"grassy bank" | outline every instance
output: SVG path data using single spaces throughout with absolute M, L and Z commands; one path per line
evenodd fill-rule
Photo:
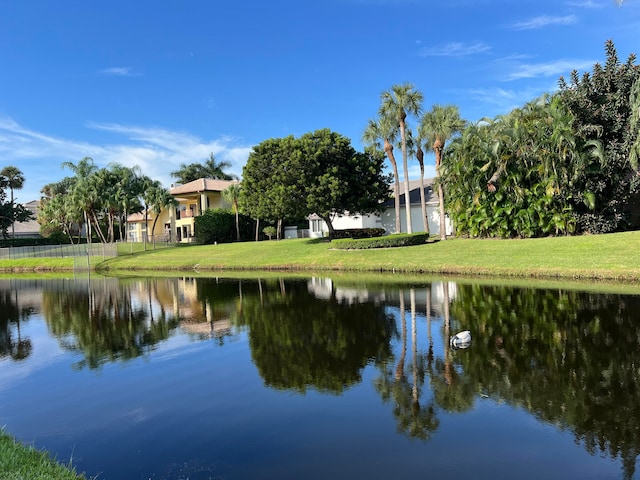
M 197 246 L 181 246 L 176 248 L 127 254 L 99 263 L 98 269 L 106 271 L 147 270 L 195 271 L 259 269 L 263 270 L 342 271 L 424 273 L 464 275 L 487 275 L 536 278 L 604 279 L 619 281 L 640 282 L 640 256 L 636 251 L 636 245 L 640 244 L 640 231 L 601 235 L 514 240 L 453 239 L 417 246 L 399 248 L 345 251 L 332 249 L 329 243 L 304 239 Z
M 453 239 L 410 247 L 364 250 L 334 250 L 329 243 L 306 239 L 254 242 L 199 246 L 189 245 L 152 250 L 150 245 L 145 252 L 142 244 L 119 244 L 119 257 L 105 260 L 100 257 L 92 257 L 91 267 L 104 272 L 133 271 L 206 272 L 218 270 L 258 270 L 384 272 L 415 274 L 492 276 L 526 278 L 603 280 L 640 282 L 640 256 L 636 251 L 636 245 L 640 244 L 640 231 L 603 235 L 514 240 Z M 29 272 L 74 271 L 74 260 L 70 258 L 36 258 L 0 261 L 0 272 L 10 273 Z M 80 267 L 86 269 L 86 261 Z
M 0 477 L 4 480 L 75 480 L 84 479 L 85 477 L 76 473 L 73 469 L 70 469 L 57 463 L 49 457 L 47 453 L 35 450 L 34 448 L 24 446 L 18 443 L 5 433 L 0 431 Z

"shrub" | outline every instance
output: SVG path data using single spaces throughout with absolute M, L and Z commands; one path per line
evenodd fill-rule
M 425 244 L 429 237 L 429 233 L 418 233 L 416 234 L 397 234 L 381 237 L 361 239 L 338 239 L 331 242 L 332 246 L 337 249 L 361 249 L 384 248 L 400 247 L 407 246 Z
M 228 243 L 236 241 L 236 232 L 235 215 L 231 210 L 221 209 L 209 209 L 202 215 L 195 218 L 194 223 L 195 239 L 198 244 Z M 251 239 L 252 233 L 252 220 L 248 217 L 240 214 L 239 219 L 241 240 L 246 240 Z
M 356 239 L 369 238 L 380 237 L 386 233 L 385 228 L 354 228 L 352 229 L 343 229 L 334 231 L 334 239 L 343 239 L 347 238 Z
M 272 226 L 268 226 L 263 229 L 263 232 L 271 241 L 272 237 L 276 236 L 277 232 L 277 231 L 276 227 Z

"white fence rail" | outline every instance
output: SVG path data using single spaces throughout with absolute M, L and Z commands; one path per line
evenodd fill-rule
M 117 256 L 117 248 L 116 244 L 112 244 L 93 243 L 87 244 L 72 245 L 68 244 L 62 245 L 44 245 L 0 248 L 0 260 L 7 259 L 36 258 L 65 258 L 92 257 L 101 256 L 105 258 Z

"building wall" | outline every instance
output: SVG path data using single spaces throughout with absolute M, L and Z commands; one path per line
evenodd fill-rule
M 365 215 L 353 216 L 345 215 L 343 216 L 337 216 L 333 219 L 332 223 L 335 230 L 362 228 L 383 228 L 381 219 L 379 215 Z M 311 238 L 317 238 L 327 236 L 329 231 L 328 227 L 324 221 L 319 219 L 309 221 Z
M 439 235 L 440 230 L 439 225 L 439 210 L 437 205 L 427 205 L 426 209 L 430 234 L 435 235 Z M 422 210 L 420 205 L 413 205 L 411 208 L 411 221 L 413 233 L 424 232 L 424 227 L 422 217 Z M 395 212 L 394 208 L 388 208 L 383 212 L 381 220 L 382 226 L 389 233 L 399 233 L 395 231 Z M 405 207 L 401 204 L 400 212 L 401 232 L 407 232 Z M 447 235 L 452 235 L 452 224 L 447 216 L 445 220 Z

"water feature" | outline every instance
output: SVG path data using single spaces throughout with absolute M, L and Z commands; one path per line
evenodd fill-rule
M 418 475 L 436 478 L 634 478 L 640 447 L 640 295 L 589 291 L 565 285 L 549 288 L 424 279 L 403 283 L 388 277 L 361 279 L 351 277 L 175 278 L 95 278 L 0 280 L 0 425 L 20 440 L 48 450 L 59 460 L 100 479 L 401 478 Z M 462 329 L 472 333 L 470 348 L 454 349 L 447 339 Z

